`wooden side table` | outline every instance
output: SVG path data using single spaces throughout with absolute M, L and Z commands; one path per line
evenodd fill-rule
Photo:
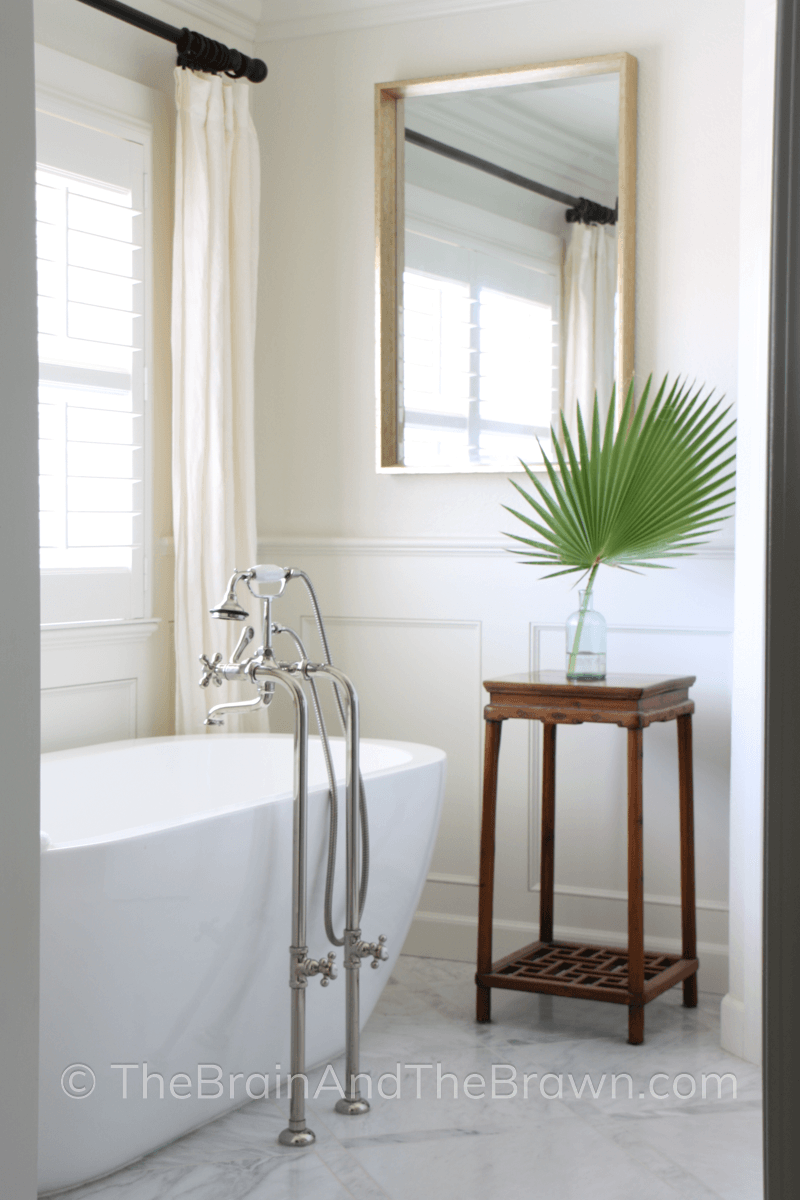
M 628 1004 L 630 1044 L 644 1041 L 644 1005 L 682 980 L 684 1006 L 693 1007 L 697 1004 L 692 752 L 692 716 L 694 705 L 688 694 L 696 676 L 611 675 L 600 681 L 571 681 L 564 672 L 542 671 L 485 681 L 491 699 L 485 710 L 485 757 L 480 859 L 476 1020 L 489 1022 L 492 987 Z M 612 723 L 628 729 L 628 949 L 553 941 L 556 731 L 557 724 Z M 542 814 L 539 940 L 492 964 L 492 938 L 497 780 L 502 721 L 510 719 L 537 720 L 543 722 Z M 642 781 L 643 731 L 651 722 L 677 720 L 679 779 L 682 934 L 682 955 L 645 952 L 643 908 L 643 796 Z

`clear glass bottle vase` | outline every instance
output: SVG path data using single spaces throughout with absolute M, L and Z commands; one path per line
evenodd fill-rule
M 580 608 L 570 615 L 566 622 L 566 673 L 568 678 L 578 680 L 603 679 L 606 675 L 606 622 L 602 615 L 593 609 L 593 595 L 591 591 L 580 590 Z

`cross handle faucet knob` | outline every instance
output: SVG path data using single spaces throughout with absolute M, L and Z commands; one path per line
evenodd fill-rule
M 336 956 L 334 952 L 329 952 L 327 957 L 316 960 L 307 958 L 299 964 L 299 973 L 304 978 L 317 975 L 321 976 L 320 982 L 322 987 L 327 987 L 330 981 L 337 979 L 338 971 L 334 961 Z
M 373 962 L 370 964 L 373 969 L 378 969 L 380 962 L 388 960 L 389 955 L 386 945 L 387 939 L 385 935 L 380 935 L 377 942 L 369 943 L 365 941 L 359 942 L 356 949 L 358 956 L 363 958 L 372 956 Z
M 223 661 L 223 657 L 221 652 L 217 652 L 211 660 L 204 654 L 199 656 L 199 660 L 203 668 L 203 672 L 199 682 L 199 686 L 207 688 L 212 681 L 215 686 L 221 686 L 223 681 L 219 670 Z

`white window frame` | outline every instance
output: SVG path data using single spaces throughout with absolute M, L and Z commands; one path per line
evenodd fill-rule
M 132 578 L 130 606 L 128 613 L 103 612 L 97 598 L 105 569 L 42 570 L 44 623 L 146 618 L 152 615 L 153 398 L 152 393 L 153 332 L 152 321 L 153 297 L 153 207 L 152 184 L 153 127 L 157 116 L 153 94 L 147 87 L 37 44 L 35 48 L 36 78 L 36 107 L 39 111 L 136 143 L 142 146 L 144 166 L 144 197 L 142 253 L 144 278 L 142 355 L 143 359 L 142 474 L 142 545 L 140 579 Z

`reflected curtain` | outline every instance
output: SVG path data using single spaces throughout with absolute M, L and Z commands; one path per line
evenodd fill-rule
M 571 435 L 577 433 L 577 412 L 579 407 L 588 432 L 591 424 L 595 393 L 598 398 L 601 417 L 604 421 L 609 409 L 611 392 L 615 377 L 615 303 L 617 280 L 617 235 L 615 226 L 601 226 L 576 223 L 572 227 L 564 264 L 564 362 L 563 409 Z
M 208 610 L 219 602 L 231 572 L 256 562 L 255 477 L 253 439 L 254 345 L 258 251 L 259 147 L 249 108 L 249 84 L 176 68 L 177 127 L 172 311 L 173 403 L 172 481 L 175 560 L 176 733 L 201 733 L 209 696 L 198 687 L 200 653 L 226 652 L 241 627 L 210 619 Z

